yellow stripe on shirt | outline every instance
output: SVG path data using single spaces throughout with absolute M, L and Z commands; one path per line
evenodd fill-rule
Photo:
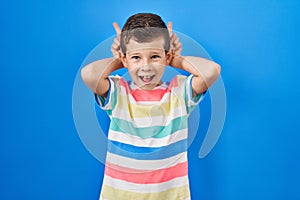
M 101 194 L 102 198 L 109 200 L 184 200 L 190 197 L 189 189 L 189 185 L 187 185 L 180 187 L 170 189 L 165 191 L 152 193 L 146 193 L 130 192 L 123 190 L 116 189 L 112 187 L 104 185 L 103 185 Z

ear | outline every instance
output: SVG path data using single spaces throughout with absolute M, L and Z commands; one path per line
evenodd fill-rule
M 127 68 L 128 68 L 126 55 L 121 52 L 119 52 L 119 56 L 124 67 Z
M 171 62 L 173 58 L 173 54 L 171 50 L 169 51 L 168 51 L 166 55 L 166 60 L 168 66 Z

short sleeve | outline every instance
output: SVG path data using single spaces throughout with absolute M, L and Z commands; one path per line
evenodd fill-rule
M 108 77 L 109 82 L 110 86 L 108 92 L 107 97 L 105 98 L 99 95 L 95 94 L 95 98 L 96 102 L 99 106 L 102 109 L 108 112 L 109 114 L 113 110 L 117 100 L 116 98 L 117 96 L 117 87 L 118 79 L 115 77 L 109 76 L 111 77 Z
M 185 81 L 185 87 L 184 92 L 185 96 L 185 100 L 187 108 L 187 112 L 189 113 L 202 101 L 205 96 L 206 92 L 198 94 L 197 96 L 193 97 L 192 80 L 194 76 L 192 75 L 191 75 L 187 77 Z

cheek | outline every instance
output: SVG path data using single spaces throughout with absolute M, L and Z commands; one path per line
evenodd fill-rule
M 168 64 L 168 60 L 169 59 L 166 58 L 162 59 L 159 63 L 163 66 L 167 66 Z
M 158 72 L 163 72 L 165 69 L 166 65 L 164 63 L 162 64 L 156 65 L 155 70 Z
M 161 69 L 157 69 L 155 75 L 156 73 L 156 78 L 162 79 L 160 78 L 163 76 L 164 72 L 165 71 Z
M 129 72 L 129 73 L 133 75 L 137 73 L 139 68 L 137 67 L 139 66 L 135 66 L 131 65 L 127 68 Z

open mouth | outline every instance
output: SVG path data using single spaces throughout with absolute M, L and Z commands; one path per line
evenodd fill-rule
M 152 83 L 151 82 L 155 76 L 156 75 L 149 76 L 151 75 L 146 75 L 148 76 L 139 76 L 140 79 L 146 84 Z

